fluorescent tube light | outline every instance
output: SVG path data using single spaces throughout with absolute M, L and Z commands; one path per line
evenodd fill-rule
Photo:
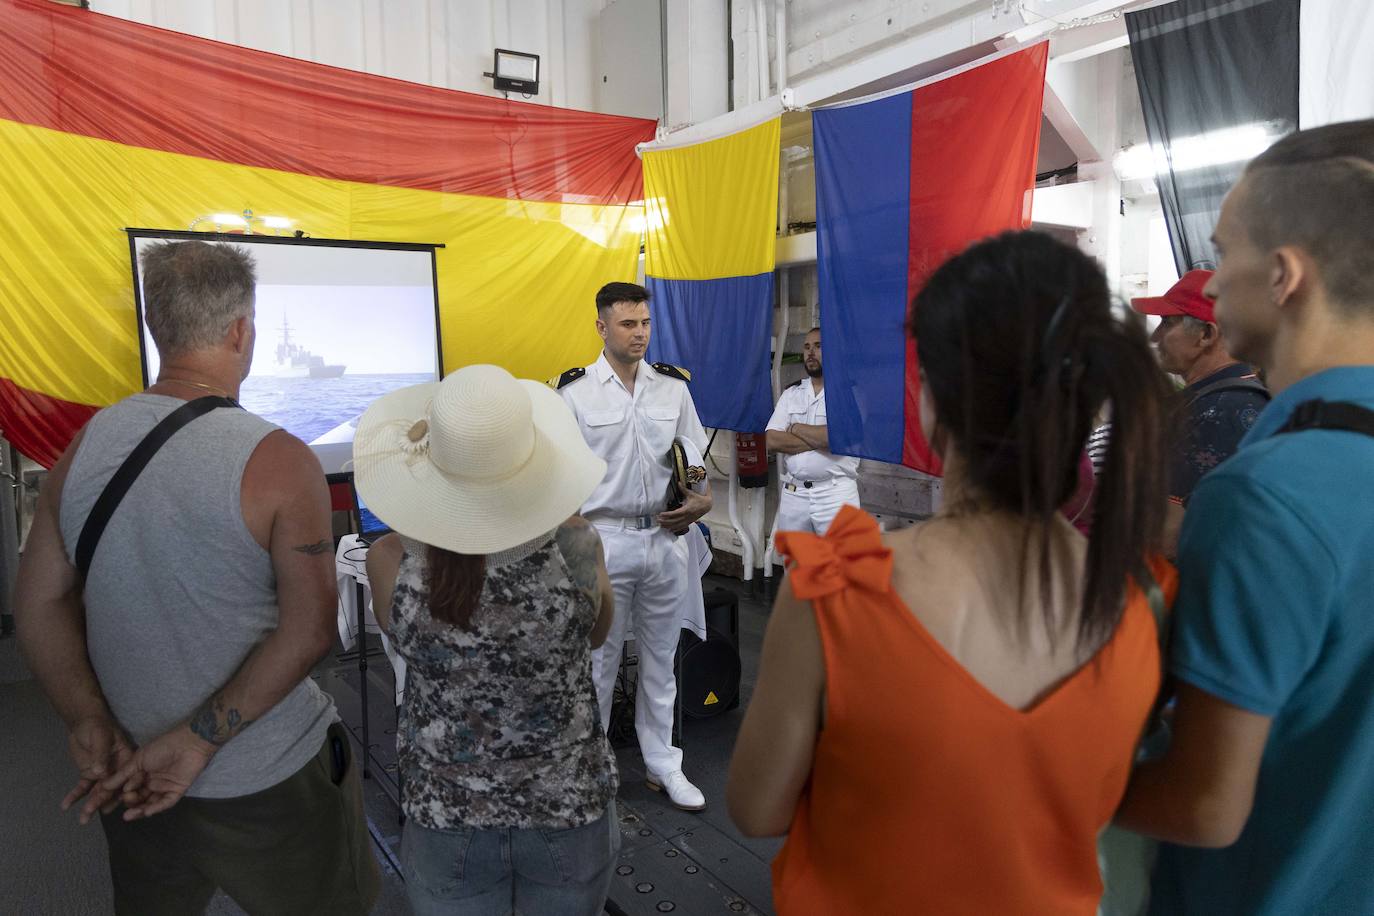
M 1114 159 L 1115 170 L 1122 181 L 1149 179 L 1172 171 L 1176 173 L 1249 160 L 1260 154 L 1282 136 L 1279 126 L 1267 123 L 1252 123 L 1179 139 L 1171 144 L 1167 151 L 1164 147 L 1139 144 L 1120 151 Z

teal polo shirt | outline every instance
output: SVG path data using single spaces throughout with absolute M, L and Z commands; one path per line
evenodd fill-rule
M 1374 368 L 1340 367 L 1309 377 L 1280 393 L 1260 416 L 1234 456 L 1200 481 L 1185 517 L 1179 552 L 1180 579 L 1171 666 L 1175 676 L 1228 703 L 1273 718 L 1252 812 L 1238 842 L 1214 851 L 1162 843 L 1153 885 L 1151 913 L 1253 916 L 1303 914 L 1374 914 L 1374 438 L 1353 432 L 1314 430 L 1276 435 L 1298 404 L 1314 398 L 1353 402 L 1374 410 Z

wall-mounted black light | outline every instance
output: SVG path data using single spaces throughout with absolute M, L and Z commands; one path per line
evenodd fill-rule
M 540 59 L 538 55 L 512 51 L 498 48 L 495 53 L 494 71 L 482 74 L 493 79 L 494 87 L 499 90 L 519 92 L 528 95 L 536 95 L 539 89 L 539 67 Z

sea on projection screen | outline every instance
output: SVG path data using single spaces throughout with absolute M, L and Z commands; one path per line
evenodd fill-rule
M 312 445 L 327 473 L 341 470 L 350 456 L 357 419 L 374 400 L 391 390 L 439 378 L 432 253 L 424 251 L 242 243 L 255 260 L 258 276 L 256 291 L 256 340 L 250 373 L 240 389 L 241 405 Z M 161 362 L 144 322 L 144 353 L 149 382 L 156 378 Z M 140 252 L 160 239 L 139 237 L 134 243 Z

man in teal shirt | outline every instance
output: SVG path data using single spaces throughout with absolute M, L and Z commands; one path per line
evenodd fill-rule
M 1300 404 L 1318 399 L 1374 407 L 1374 120 L 1334 125 L 1289 135 L 1252 162 L 1225 202 L 1215 236 L 1221 266 L 1205 291 L 1216 300 L 1216 317 L 1233 355 L 1262 368 L 1275 397 L 1232 458 L 1202 480 L 1195 490 L 1181 535 L 1171 665 L 1178 687 L 1173 742 L 1165 757 L 1137 768 L 1118 816 L 1119 825 L 1163 839 L 1152 888 L 1151 912 L 1162 914 L 1374 914 L 1374 435 L 1327 429 L 1286 430 Z

